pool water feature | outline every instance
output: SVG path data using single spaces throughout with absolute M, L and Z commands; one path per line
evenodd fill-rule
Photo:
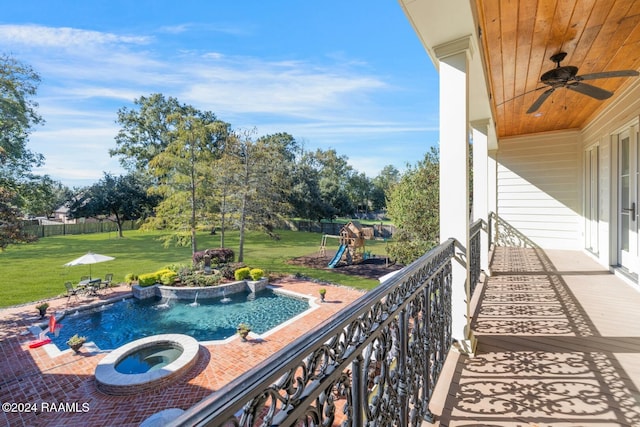
M 157 298 L 142 300 L 131 298 L 94 309 L 83 311 L 73 317 L 68 315 L 59 321 L 63 326 L 58 337 L 53 337 L 52 341 L 62 350 L 67 349 L 66 341 L 75 333 L 87 337 L 87 341 L 93 341 L 101 350 L 112 350 L 136 339 L 158 334 L 183 334 L 191 336 L 200 341 L 224 340 L 235 335 L 238 323 L 248 323 L 254 333 L 261 334 L 296 316 L 310 308 L 309 301 L 305 299 L 286 296 L 268 289 L 254 294 L 239 293 L 226 296 L 232 300 L 223 304 L 219 299 L 198 299 L 198 306 L 191 306 L 192 300 L 169 299 L 167 308 L 158 307 L 165 302 Z
M 125 374 L 139 374 L 163 368 L 178 359 L 184 350 L 172 343 L 165 343 L 147 347 L 141 348 L 129 354 L 115 364 L 115 370 L 120 373 Z

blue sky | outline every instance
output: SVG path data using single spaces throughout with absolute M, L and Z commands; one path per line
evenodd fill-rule
M 48 174 L 70 186 L 83 186 L 99 180 L 103 171 L 122 174 L 118 161 L 107 154 L 115 146 L 114 137 L 120 127 L 115 121 L 118 108 L 133 106 L 133 99 L 158 92 L 214 114 L 237 129 L 257 128 L 257 135 L 288 131 L 309 150 L 334 148 L 357 170 L 373 177 L 388 163 L 400 168 L 421 158 L 430 146 L 437 144 L 438 75 L 396 0 L 253 1 L 65 0 L 30 0 L 4 3 L 0 21 L 0 51 L 32 66 L 43 78 L 36 99 L 46 123 L 32 132 L 29 148 L 46 156 L 46 164 L 35 172 Z

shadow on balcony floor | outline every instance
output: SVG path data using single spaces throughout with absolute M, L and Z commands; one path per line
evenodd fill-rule
M 492 276 L 484 283 L 472 325 L 478 339 L 478 351 L 474 358 L 458 355 L 453 358 L 451 381 L 446 397 L 440 399 L 440 407 L 432 407 L 440 426 L 640 426 L 640 294 L 579 251 L 546 251 L 536 248 L 496 247 L 492 262 Z

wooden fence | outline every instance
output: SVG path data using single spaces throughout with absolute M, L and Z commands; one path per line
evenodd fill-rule
M 105 221 L 103 222 L 91 222 L 72 224 L 38 225 L 28 225 L 24 227 L 25 231 L 40 238 L 61 235 L 68 235 L 85 234 L 111 232 L 117 232 L 117 224 L 111 221 Z M 139 228 L 139 222 L 132 220 L 122 222 L 122 230 L 134 230 Z
M 85 234 L 109 232 L 117 232 L 117 227 L 115 223 L 110 221 L 104 221 L 102 222 L 91 222 L 72 224 L 51 224 L 45 225 L 29 224 L 24 227 L 25 231 L 40 238 L 61 235 L 68 235 Z M 285 224 L 284 227 L 294 231 L 302 231 L 313 232 L 331 235 L 339 235 L 340 230 L 346 224 L 335 222 L 324 222 L 308 220 L 292 220 Z M 394 225 L 375 224 L 365 226 L 373 229 L 373 234 L 375 238 L 382 239 L 387 239 L 392 237 L 395 231 Z M 133 230 L 138 229 L 140 224 L 136 221 L 131 220 L 123 222 L 122 230 Z

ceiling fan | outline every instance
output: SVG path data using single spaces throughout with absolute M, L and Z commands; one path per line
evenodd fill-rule
M 635 70 L 628 70 L 608 71 L 581 75 L 577 75 L 578 71 L 578 67 L 572 66 L 561 66 L 560 63 L 566 57 L 567 53 L 562 52 L 553 55 L 550 59 L 557 64 L 555 68 L 546 72 L 541 76 L 540 81 L 550 87 L 535 101 L 527 111 L 527 114 L 536 112 L 548 97 L 557 89 L 563 87 L 599 100 L 603 100 L 612 96 L 614 93 L 603 89 L 583 82 L 585 80 L 591 80 L 614 77 L 623 77 L 638 76 L 640 73 Z

